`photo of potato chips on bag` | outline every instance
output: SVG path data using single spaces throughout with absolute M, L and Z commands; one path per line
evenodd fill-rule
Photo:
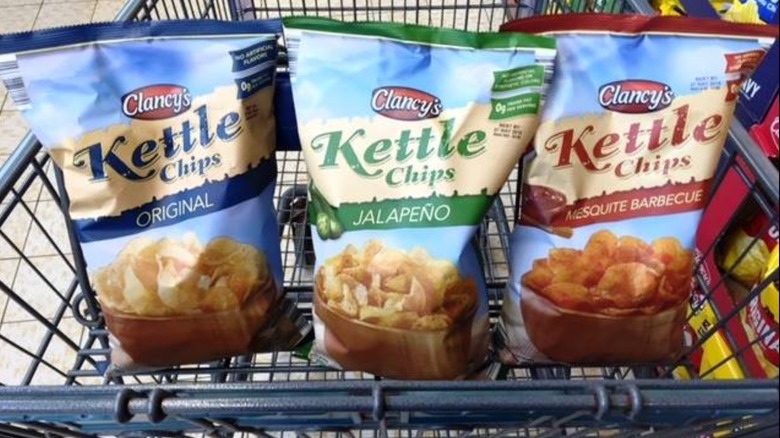
M 181 240 L 165 237 L 156 241 L 145 238 L 132 239 L 111 264 L 93 273 L 94 285 L 107 322 L 114 336 L 121 340 L 122 349 L 130 357 L 147 365 L 162 365 L 178 362 L 196 362 L 204 357 L 216 357 L 227 354 L 238 354 L 249 351 L 258 332 L 272 319 L 274 307 L 278 305 L 279 290 L 265 255 L 252 246 L 240 243 L 229 238 L 217 237 L 203 246 L 194 234 L 187 234 Z
M 534 147 L 523 162 L 516 226 L 511 237 L 510 274 L 499 325 L 499 355 L 504 363 L 555 362 L 572 364 L 641 363 L 671 361 L 682 351 L 687 302 L 692 290 L 695 263 L 693 255 L 694 239 L 732 118 L 740 83 L 756 68 L 775 36 L 776 29 L 706 20 L 594 14 L 572 19 L 553 15 L 513 21 L 502 26 L 502 31 L 530 32 L 555 37 L 558 45 L 556 72 L 534 141 Z
M 640 361 L 637 355 L 660 354 L 676 348 L 685 319 L 686 304 L 691 285 L 694 260 L 693 253 L 685 249 L 676 238 L 659 238 L 649 244 L 632 236 L 618 237 L 609 230 L 594 232 L 582 250 L 570 248 L 555 248 L 550 250 L 547 258 L 534 260 L 532 268 L 521 276 L 521 312 L 526 329 L 535 346 L 549 356 L 563 362 L 607 360 L 626 361 Z M 578 327 L 587 327 L 586 342 L 580 337 L 566 335 Z M 634 343 L 637 336 L 647 338 L 647 344 L 639 351 Z M 608 345 L 608 349 L 595 357 L 593 345 Z
M 388 378 L 425 380 L 468 378 L 488 361 L 489 333 L 487 288 L 481 263 L 471 238 L 533 135 L 555 51 L 550 39 L 520 35 L 481 34 L 392 23 L 347 23 L 315 18 L 290 18 L 284 21 L 291 60 L 291 81 L 302 148 L 310 177 L 308 208 L 316 256 L 314 290 L 315 341 L 312 360 L 349 371 L 361 371 Z M 472 81 L 465 87 L 462 79 L 467 73 Z
M 383 367 L 390 373 L 403 373 L 411 378 L 454 374 L 461 371 L 461 364 L 467 362 L 470 348 L 472 326 L 479 300 L 476 281 L 461 278 L 455 265 L 449 261 L 432 259 L 424 249 L 416 248 L 408 253 L 383 246 L 381 242 L 372 239 L 361 251 L 350 245 L 341 253 L 325 261 L 317 273 L 315 301 L 318 305 L 318 315 L 329 328 L 324 341 L 328 353 L 346 367 L 354 366 Z M 408 358 L 393 370 L 385 364 L 387 354 L 406 352 Z M 376 355 L 377 349 L 384 351 L 386 355 Z
M 111 373 L 203 362 L 236 355 L 293 348 L 311 328 L 283 296 L 280 244 L 273 200 L 277 171 L 275 159 L 275 121 L 273 104 L 279 22 L 226 23 L 205 21 L 193 26 L 189 22 L 100 24 L 16 35 L 18 53 L 13 55 L 29 101 L 18 102 L 26 120 L 61 170 L 69 205 L 69 216 L 87 275 L 80 287 L 85 291 L 93 291 L 111 340 Z

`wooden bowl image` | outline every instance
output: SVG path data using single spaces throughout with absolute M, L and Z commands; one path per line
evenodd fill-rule
M 366 372 L 380 376 L 397 379 L 426 380 L 454 379 L 467 373 L 470 363 L 472 327 L 477 305 L 448 329 L 436 331 L 424 331 L 383 327 L 348 318 L 330 309 L 320 298 L 320 286 L 315 294 L 315 312 L 326 327 L 324 341 L 326 352 L 346 370 Z
M 611 316 L 579 312 L 562 308 L 523 285 L 520 305 L 524 322 L 529 338 L 536 348 L 549 359 L 558 362 L 591 364 L 660 362 L 673 359 L 683 346 L 683 330 L 686 319 L 686 301 L 656 314 L 629 316 Z
M 103 311 L 109 331 L 118 341 L 123 352 L 138 364 L 153 366 L 168 366 L 180 364 L 201 362 L 248 352 L 254 338 L 269 319 L 269 310 L 274 304 L 277 298 L 277 292 L 273 279 L 269 278 L 265 283 L 257 288 L 239 308 L 226 311 L 177 316 L 147 317 L 117 312 L 105 305 Z

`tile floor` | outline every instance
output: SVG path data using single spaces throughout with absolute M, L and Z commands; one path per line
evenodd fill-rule
M 10 385 L 21 384 L 31 363 L 30 357 L 20 352 L 17 346 L 37 354 L 47 331 L 44 324 L 36 320 L 29 310 L 9 298 L 3 289 L 8 288 L 12 290 L 43 318 L 50 321 L 54 319 L 62 301 L 57 295 L 67 291 L 74 276 L 70 264 L 68 237 L 60 210 L 40 181 L 36 180 L 22 197 L 24 203 L 8 208 L 13 195 L 0 200 L 0 218 L 8 214 L 6 221 L 0 221 L 0 346 L 0 383 Z M 0 0 L 0 34 L 59 26 L 111 20 L 124 3 L 120 0 Z M 0 167 L 4 164 L 27 131 L 27 127 L 0 82 Z M 40 364 L 30 384 L 62 384 L 65 378 L 53 369 L 68 370 L 74 364 L 75 352 L 63 339 L 55 336 L 42 356 L 52 367 Z M 66 310 L 58 327 L 64 336 L 79 344 L 84 334 L 82 326 L 72 318 L 70 311 Z M 20 256 L 19 251 L 29 259 L 24 261 Z M 57 252 L 57 247 L 61 248 L 64 257 Z M 50 236 L 55 245 L 49 241 L 46 234 Z

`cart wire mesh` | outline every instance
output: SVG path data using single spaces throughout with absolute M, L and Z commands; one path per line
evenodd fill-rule
M 777 282 L 777 272 L 727 306 L 717 306 L 718 322 L 669 363 L 582 367 L 543 365 L 512 367 L 489 366 L 484 372 L 498 380 L 473 382 L 393 382 L 362 373 L 339 371 L 309 362 L 305 350 L 251 355 L 161 370 L 105 375 L 110 345 L 98 304 L 91 290 L 84 290 L 85 266 L 63 208 L 67 205 L 60 176 L 36 140 L 29 134 L 0 170 L 0 261 L 16 271 L 14 279 L 0 278 L 0 322 L 15 321 L 0 328 L 0 370 L 5 370 L 0 385 L 0 436 L 19 437 L 121 435 L 165 436 L 245 434 L 263 436 L 513 437 L 518 436 L 633 436 L 652 432 L 664 436 L 708 436 L 719 433 L 760 433 L 777 430 L 778 380 L 768 379 L 756 369 L 752 343 L 741 332 L 740 312 L 772 281 Z M 314 14 L 346 20 L 393 20 L 472 30 L 496 30 L 500 24 L 517 16 L 593 11 L 615 13 L 650 12 L 641 0 L 553 0 L 506 2 L 487 0 L 326 0 L 285 2 L 277 0 L 144 0 L 128 2 L 118 19 L 161 20 L 180 18 L 238 20 Z M 313 254 L 306 204 L 306 169 L 298 145 L 278 145 L 279 174 L 276 195 L 287 293 L 306 314 L 311 314 Z M 761 154 L 741 126 L 733 127 L 719 178 L 727 184 L 742 184 L 752 209 L 764 212 L 776 228 L 778 221 L 778 172 Z M 519 172 L 516 168 L 474 238 L 489 282 L 491 319 L 495 324 L 508 272 L 508 234 L 515 215 L 516 190 Z M 700 373 L 693 357 L 715 333 L 723 333 L 732 353 Z M 712 284 L 700 265 L 696 308 L 715 301 L 734 267 Z M 713 381 L 719 369 L 737 362 L 747 379 L 735 381 Z M 700 249 L 702 259 L 717 249 L 730 224 L 741 219 L 736 212 L 713 245 Z M 672 379 L 683 369 L 689 380 Z M 744 260 L 755 241 L 737 259 Z M 28 229 L 23 238 L 15 230 Z

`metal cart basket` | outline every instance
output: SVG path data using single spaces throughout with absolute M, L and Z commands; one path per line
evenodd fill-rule
M 0 370 L 17 370 L 11 380 L 0 380 L 0 437 L 84 437 L 100 435 L 178 436 L 198 434 L 221 436 L 237 433 L 262 436 L 395 436 L 399 437 L 626 436 L 655 433 L 672 436 L 709 436 L 778 433 L 778 381 L 751 372 L 751 343 L 743 345 L 731 331 L 741 312 L 769 281 L 777 281 L 777 272 L 734 304 L 711 328 L 671 363 L 601 367 L 528 366 L 498 369 L 496 381 L 404 382 L 382 380 L 365 374 L 328 369 L 308 362 L 301 353 L 276 353 L 235 357 L 202 364 L 104 378 L 110 344 L 93 292 L 80 288 L 85 266 L 71 232 L 56 233 L 68 228 L 60 177 L 37 141 L 29 134 L 0 169 L 0 263 L 11 265 L 14 278 L 0 277 L 0 355 Z M 132 0 L 121 10 L 118 20 L 215 19 L 236 20 L 306 14 L 349 20 L 391 20 L 473 30 L 496 30 L 502 22 L 517 16 L 592 11 L 614 13 L 653 13 L 643 0 L 437 0 Z M 277 190 L 286 288 L 301 309 L 310 313 L 312 251 L 306 219 L 305 166 L 297 147 L 282 138 L 278 155 L 280 173 Z M 755 204 L 778 225 L 778 171 L 759 151 L 742 126 L 734 124 L 721 168 L 734 170 Z M 507 274 L 507 237 L 513 218 L 517 175 L 515 171 L 475 238 L 480 247 L 491 292 L 491 315 L 495 320 Z M 732 353 L 703 373 L 695 370 L 691 359 L 716 330 L 724 334 Z M 719 369 L 735 362 L 744 370 L 745 379 L 729 381 L 711 379 Z M 697 307 L 706 305 L 716 287 L 702 280 Z M 677 370 L 686 370 L 689 380 L 672 378 Z M 29 230 L 22 239 L 15 230 Z M 702 252 L 714 252 L 717 242 Z

